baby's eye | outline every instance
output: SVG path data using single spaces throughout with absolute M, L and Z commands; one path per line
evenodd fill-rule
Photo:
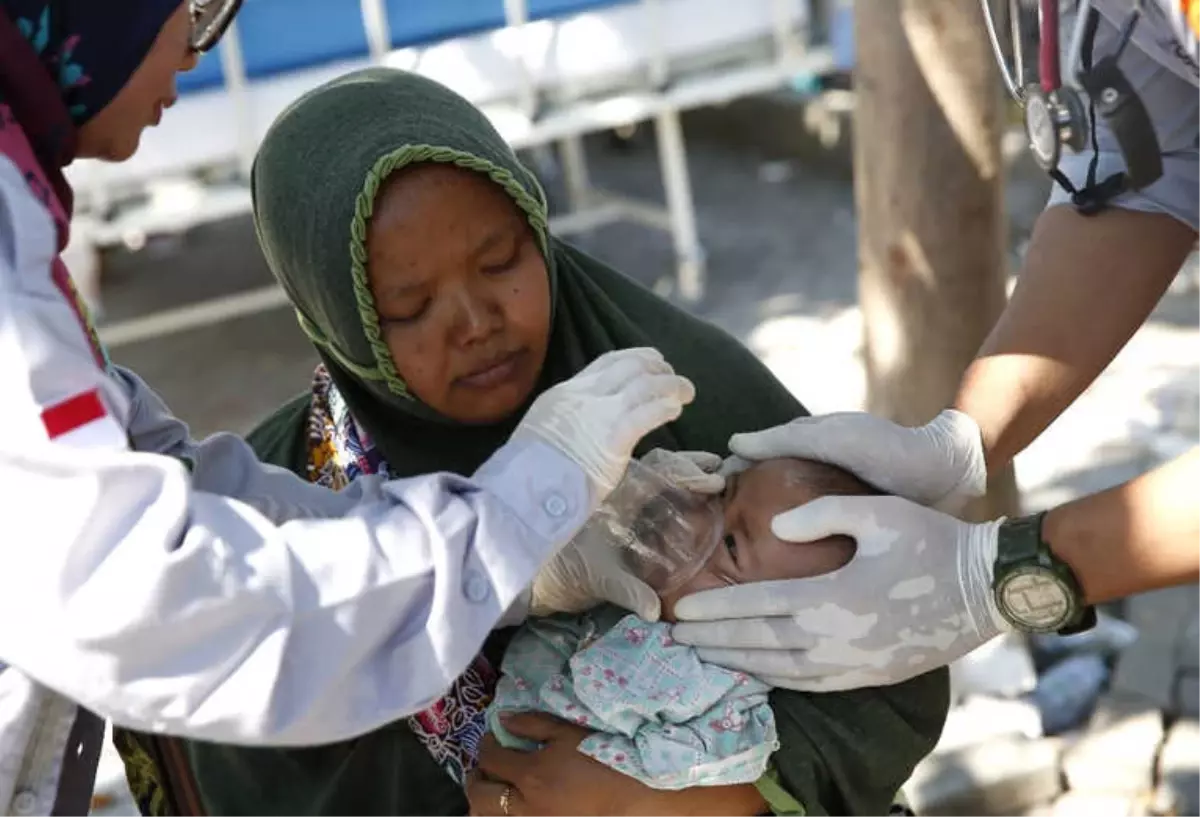
M 737 555 L 737 545 L 735 537 L 731 534 L 726 534 L 723 541 L 726 550 L 736 566 L 738 562 Z

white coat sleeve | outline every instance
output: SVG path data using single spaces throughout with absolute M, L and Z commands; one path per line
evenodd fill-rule
M 470 479 L 443 474 L 390 482 L 368 481 L 353 493 L 325 493 L 275 469 L 246 470 L 244 484 L 223 486 L 247 502 L 195 489 L 185 464 L 173 457 L 129 451 L 127 434 L 134 409 L 127 384 L 97 365 L 72 305 L 50 279 L 54 240 L 51 222 L 11 164 L 0 157 L 0 383 L 0 494 L 5 514 L 0 556 L 0 661 L 121 725 L 223 742 L 286 745 L 331 742 L 368 731 L 428 705 L 467 667 L 489 633 L 547 560 L 582 525 L 589 507 L 586 477 L 568 458 L 541 442 L 505 446 Z M 268 494 L 277 489 L 282 498 L 266 516 Z

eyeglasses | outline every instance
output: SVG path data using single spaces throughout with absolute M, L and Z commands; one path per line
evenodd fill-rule
M 203 53 L 214 47 L 227 29 L 242 4 L 242 0 L 189 0 L 192 21 L 191 46 L 195 51 Z

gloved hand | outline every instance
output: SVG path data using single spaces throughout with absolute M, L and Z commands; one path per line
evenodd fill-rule
M 701 451 L 689 451 L 675 452 L 662 449 L 653 449 L 639 460 L 640 464 L 654 471 L 677 486 L 694 493 L 710 495 L 722 492 L 725 487 L 725 478 L 718 473 L 723 463 L 722 458 L 718 455 Z
M 589 479 L 594 510 L 622 478 L 635 446 L 647 433 L 679 416 L 684 405 L 692 401 L 695 389 L 687 379 L 676 375 L 657 349 L 639 348 L 606 353 L 570 379 L 544 392 L 536 399 L 512 436 L 532 435 L 551 444 L 581 466 Z M 536 614 L 583 611 L 604 600 L 638 613 L 649 620 L 658 620 L 660 602 L 652 590 L 631 574 L 620 553 L 603 542 L 590 541 L 586 528 L 545 564 L 533 583 L 529 612 Z
M 557 448 L 581 467 L 588 476 L 595 508 L 604 499 L 624 474 L 635 446 L 649 432 L 679 417 L 683 407 L 694 399 L 694 387 L 688 379 L 677 375 L 655 348 L 635 348 L 609 352 L 599 357 L 573 377 L 547 390 L 535 400 L 513 434 L 513 439 L 531 434 Z
M 661 613 L 661 604 L 657 595 L 649 586 L 632 574 L 621 552 L 595 533 L 595 528 L 585 527 L 539 571 L 532 586 L 530 613 L 539 616 L 559 612 L 582 612 L 602 602 L 607 602 L 632 612 L 649 621 L 657 621 Z
M 857 552 L 849 563 L 833 573 L 806 579 L 755 583 L 697 593 L 678 602 L 674 610 L 680 622 L 673 631 L 674 639 L 698 647 L 703 660 L 752 673 L 771 685 L 799 690 L 828 691 L 898 683 L 953 661 L 1010 628 L 997 609 L 991 589 L 998 531 L 1003 520 L 973 525 L 899 497 L 824 497 L 775 517 L 772 528 L 778 537 L 802 543 L 841 533 L 857 541 Z
M 969 499 L 985 495 L 987 470 L 980 429 L 970 415 L 948 408 L 926 425 L 911 429 L 860 411 L 801 418 L 760 432 L 735 434 L 728 443 L 734 456 L 720 469 L 726 477 L 753 461 L 782 457 L 796 457 L 817 460 L 844 468 L 880 491 L 953 513 L 961 509 Z
M 648 621 L 658 620 L 661 611 L 659 597 L 649 586 L 629 573 L 623 555 L 591 528 L 584 528 L 539 574 L 534 581 L 530 612 L 535 615 L 545 615 L 552 612 L 578 612 L 588 609 L 600 600 L 607 601 L 637 614 Z M 718 493 L 724 489 L 724 478 L 714 473 L 723 460 L 717 455 L 705 452 L 675 452 L 655 448 L 638 461 L 681 488 L 703 494 Z M 579 593 L 580 588 L 591 588 L 592 594 Z

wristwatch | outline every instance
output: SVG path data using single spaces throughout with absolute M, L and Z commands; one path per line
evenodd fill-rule
M 1002 616 L 1018 630 L 1033 633 L 1053 633 L 1068 635 L 1090 629 L 1096 622 L 1095 607 L 1083 604 L 1083 594 L 1079 583 L 1071 567 L 1055 556 L 1041 535 L 1045 512 L 1036 515 L 1005 521 L 999 529 L 997 554 L 992 587 L 996 604 Z

